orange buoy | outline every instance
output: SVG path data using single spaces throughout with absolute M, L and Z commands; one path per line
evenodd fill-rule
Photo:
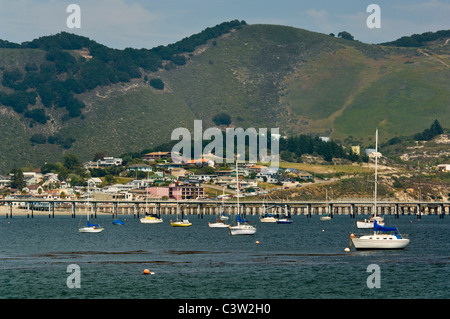
M 256 244 L 259 244 L 259 241 L 256 241 Z
M 150 271 L 147 269 L 145 269 L 143 273 L 146 274 L 150 274 Z
M 354 238 L 354 234 L 353 233 L 349 236 L 352 238 Z

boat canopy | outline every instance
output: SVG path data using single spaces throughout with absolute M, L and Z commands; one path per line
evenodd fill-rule
M 397 232 L 397 228 L 395 227 L 386 227 L 378 225 L 377 221 L 375 219 L 374 221 L 374 231 L 389 232 L 393 232 L 393 231 Z
M 242 219 L 240 215 L 236 216 L 238 217 L 238 222 L 241 223 L 248 222 L 248 220 Z
M 88 220 L 87 223 L 87 227 L 99 227 L 99 225 L 97 224 L 91 224 Z

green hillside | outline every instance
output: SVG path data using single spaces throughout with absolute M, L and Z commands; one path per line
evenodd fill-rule
M 436 119 L 446 128 L 450 128 L 450 44 L 433 38 L 433 42 L 419 47 L 400 47 L 393 45 L 370 45 L 295 28 L 271 25 L 249 25 L 238 23 L 222 28 L 213 28 L 171 46 L 145 50 L 111 50 L 85 38 L 65 34 L 43 38 L 20 45 L 0 42 L 0 128 L 2 132 L 0 148 L 0 173 L 15 166 L 42 165 L 45 161 L 56 162 L 67 152 L 75 152 L 83 160 L 90 160 L 97 151 L 116 156 L 126 152 L 147 149 L 170 140 L 171 131 L 177 127 L 192 128 L 194 119 L 202 119 L 204 128 L 215 125 L 212 119 L 217 114 L 224 112 L 230 115 L 233 127 L 279 127 L 282 134 L 308 133 L 331 137 L 346 143 L 367 146 L 371 143 L 376 125 L 381 130 L 380 138 L 385 141 L 395 136 L 408 136 L 424 130 Z M 162 79 L 164 89 L 157 89 L 149 84 L 151 79 Z M 48 88 L 38 83 L 50 80 Z M 28 94 L 36 97 L 30 104 Z M 61 42 L 59 50 L 50 50 Z

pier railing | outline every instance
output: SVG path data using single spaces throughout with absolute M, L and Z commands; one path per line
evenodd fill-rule
M 236 213 L 237 209 L 236 202 L 232 200 L 225 201 L 219 200 L 184 200 L 180 201 L 172 200 L 106 200 L 84 199 L 60 199 L 56 200 L 33 198 L 18 198 L 14 199 L 0 199 L 0 211 L 6 211 L 6 217 L 13 217 L 13 211 L 20 209 L 27 211 L 27 215 L 33 217 L 34 212 L 48 212 L 50 218 L 55 216 L 55 210 L 75 217 L 77 213 L 84 214 L 90 212 L 95 217 L 99 214 L 110 214 L 114 216 L 121 214 L 139 216 L 146 213 L 155 214 L 176 214 L 178 204 L 184 214 L 201 216 L 206 215 L 214 215 L 223 211 L 231 215 Z M 259 215 L 265 212 L 293 215 L 305 215 L 309 217 L 313 215 L 349 215 L 353 218 L 357 215 L 373 215 L 374 203 L 369 200 L 296 201 L 284 200 L 250 200 L 240 201 L 240 212 L 249 215 Z M 450 213 L 450 201 L 377 201 L 377 215 L 393 215 L 397 217 L 401 215 L 415 215 L 419 217 L 423 215 L 438 215 L 442 218 Z

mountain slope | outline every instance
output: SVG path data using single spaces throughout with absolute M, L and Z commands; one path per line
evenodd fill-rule
M 204 129 L 215 125 L 212 119 L 217 114 L 223 112 L 230 114 L 234 127 L 279 127 L 282 134 L 312 133 L 329 136 L 351 144 L 370 145 L 376 125 L 380 130 L 380 139 L 385 140 L 395 136 L 414 134 L 427 128 L 436 117 L 444 127 L 450 127 L 448 108 L 450 104 L 450 48 L 443 40 L 419 47 L 401 48 L 395 46 L 371 45 L 289 27 L 270 25 L 239 25 L 190 48 L 188 52 L 178 50 L 175 55 L 184 57 L 185 64 L 167 56 L 156 69 L 139 67 L 139 74 L 124 81 L 115 81 L 73 94 L 83 104 L 78 115 L 68 117 L 66 108 L 54 106 L 44 107 L 48 120 L 42 124 L 13 111 L 9 105 L 0 105 L 0 127 L 3 133 L 0 149 L 0 172 L 10 169 L 14 165 L 42 165 L 45 161 L 54 162 L 62 158 L 63 152 L 75 152 L 84 160 L 90 160 L 98 150 L 110 155 L 118 155 L 130 151 L 139 151 L 169 141 L 172 130 L 177 127 L 192 128 L 194 119 L 202 119 Z M 27 48 L 0 48 L 0 75 L 15 68 L 23 70 L 34 63 L 41 69 L 49 61 L 45 49 Z M 85 62 L 80 56 L 94 54 L 88 50 L 73 50 L 63 49 L 74 57 L 82 67 Z M 155 78 L 161 79 L 165 85 L 163 90 L 153 88 L 148 82 Z M 28 105 L 28 110 L 43 108 L 43 101 L 39 95 L 34 105 Z M 52 139 L 41 144 L 30 142 L 32 136 Z M 11 94 L 15 90 L 0 84 L 0 92 Z M 76 62 L 65 67 L 77 77 Z M 120 50 L 114 50 L 115 61 L 123 62 Z M 67 71 L 59 74 L 58 80 L 67 81 Z M 164 47 L 151 52 L 162 52 Z

